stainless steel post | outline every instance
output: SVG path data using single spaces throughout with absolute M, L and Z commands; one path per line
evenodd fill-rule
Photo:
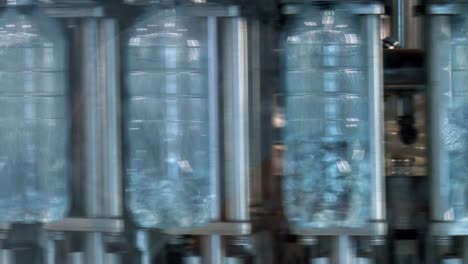
M 428 108 L 428 113 L 429 127 L 428 129 L 430 141 L 429 145 L 429 170 L 431 173 L 431 204 L 432 220 L 437 221 L 449 221 L 453 219 L 453 215 L 450 209 L 449 195 L 450 193 L 449 187 L 450 177 L 449 164 L 446 163 L 449 161 L 447 147 L 443 142 L 444 121 L 447 117 L 447 109 L 444 107 L 447 103 L 448 97 L 451 87 L 451 54 L 450 50 L 451 28 L 451 16 L 434 15 L 430 17 L 429 52 L 428 53 L 429 64 L 429 75 L 428 103 L 431 107 Z
M 144 230 L 138 230 L 136 233 L 136 245 L 140 253 L 140 264 L 151 264 L 151 259 L 150 240 L 149 236 L 148 231 Z
M 101 199 L 102 189 L 102 181 L 101 177 L 102 167 L 100 145 L 101 147 L 99 118 L 101 115 L 99 105 L 99 95 L 98 68 L 99 63 L 98 58 L 98 35 L 99 27 L 98 20 L 94 18 L 86 18 L 82 23 L 82 75 L 83 102 L 84 124 L 84 147 L 85 173 L 84 177 L 85 181 L 85 212 L 87 217 L 99 217 L 102 213 Z
M 55 244 L 55 240 L 52 238 L 48 237 L 46 241 L 45 250 L 45 263 L 48 264 L 55 264 L 56 250 Z
M 330 263 L 329 258 L 322 257 L 320 258 L 314 258 L 309 260 L 309 264 L 328 264 Z
M 423 44 L 422 23 L 422 17 L 416 16 L 414 11 L 416 6 L 419 4 L 420 0 L 393 0 L 392 7 L 392 26 L 393 30 L 392 34 L 398 41 L 402 47 L 407 48 L 421 48 Z
M 244 261 L 242 259 L 235 257 L 227 257 L 225 263 L 226 264 L 244 264 Z
M 84 256 L 83 252 L 72 252 L 68 254 L 67 263 L 68 264 L 84 264 Z
M 102 162 L 100 120 L 101 115 L 100 100 L 99 64 L 99 23 L 98 19 L 92 18 L 85 18 L 82 23 L 82 52 L 83 56 L 82 69 L 83 76 L 82 77 L 83 101 L 85 145 L 84 157 L 85 161 L 85 212 L 87 217 L 101 217 L 103 212 L 102 199 L 103 188 L 102 175 Z M 104 243 L 102 234 L 97 232 L 86 233 L 85 244 L 85 263 L 103 264 L 103 259 Z
M 224 254 L 222 241 L 222 237 L 218 235 L 213 235 L 209 236 L 203 237 L 202 244 L 202 256 L 203 264 L 212 264 L 223 263 L 224 259 Z
M 220 190 L 220 168 L 219 161 L 220 155 L 220 119 L 219 114 L 220 110 L 219 97 L 219 89 L 218 56 L 218 19 L 215 17 L 208 17 L 208 76 L 209 102 L 209 115 L 210 120 L 209 124 L 210 134 L 210 161 L 211 193 L 212 197 L 211 208 L 211 217 L 215 222 L 220 220 L 221 197 Z M 212 235 L 214 236 L 207 236 L 202 238 L 202 252 L 203 264 L 213 264 L 222 263 L 223 257 L 223 249 L 220 236 Z
M 383 141 L 384 137 L 383 128 L 383 82 L 382 59 L 382 47 L 380 37 L 380 15 L 363 15 L 363 31 L 366 35 L 365 40 L 367 44 L 366 54 L 368 71 L 367 77 L 368 85 L 369 111 L 369 133 L 370 151 L 369 155 L 370 161 L 370 173 L 372 181 L 371 190 L 373 190 L 373 196 L 371 199 L 371 220 L 385 220 L 385 214 L 384 153 Z
M 211 179 L 210 181 L 212 185 L 211 194 L 213 197 L 211 205 L 211 218 L 214 220 L 219 220 L 220 216 L 220 180 L 219 182 L 220 172 L 219 158 L 220 156 L 220 139 L 219 135 L 220 131 L 220 122 L 219 114 L 220 110 L 219 97 L 218 57 L 218 21 L 216 17 L 208 17 L 208 79 L 209 101 L 209 113 L 210 145 L 210 175 Z
M 356 258 L 356 249 L 354 245 L 353 246 L 353 241 L 352 237 L 344 235 L 343 235 L 338 236 L 333 238 L 331 259 L 332 259 L 331 263 L 334 264 L 347 264 L 354 263 Z
M 200 257 L 196 256 L 190 256 L 192 257 L 187 257 L 183 259 L 183 264 L 205 264 L 203 263 L 202 263 Z
M 356 264 L 372 264 L 372 262 L 370 258 L 357 258 L 356 260 Z
M 229 221 L 249 221 L 249 136 L 248 81 L 247 36 L 247 24 L 246 19 L 238 17 L 223 19 L 223 63 L 222 67 L 223 71 L 224 99 L 224 130 L 225 163 L 226 216 Z
M 117 254 L 113 253 L 109 253 L 105 254 L 105 264 L 120 264 L 122 263 L 121 256 Z
M 121 107 L 119 72 L 120 63 L 119 58 L 119 31 L 116 19 L 103 19 L 100 21 L 99 42 L 99 92 L 99 106 L 101 110 L 101 117 L 100 126 L 101 130 L 102 164 L 103 189 L 100 194 L 104 196 L 102 212 L 105 217 L 117 218 L 122 216 L 123 205 L 122 198 L 122 186 L 121 141 L 121 115 Z
M 15 260 L 14 251 L 9 249 L 0 249 L 0 264 L 14 264 L 15 262 Z
M 47 230 L 44 239 L 42 243 L 44 244 L 43 247 L 45 251 L 44 254 L 44 260 L 45 264 L 52 264 L 59 263 L 63 260 L 56 258 L 59 256 L 57 256 L 61 249 L 57 244 L 65 239 L 64 234 L 65 233 L 59 232 L 47 232 Z
M 104 260 L 105 250 L 104 243 L 103 234 L 99 232 L 91 232 L 86 234 L 85 243 L 85 263 L 102 264 L 104 264 Z

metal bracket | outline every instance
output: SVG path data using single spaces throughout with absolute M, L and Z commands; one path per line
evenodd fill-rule
M 241 10 L 240 6 L 232 5 L 227 5 L 205 4 L 199 4 L 195 5 L 185 5 L 177 8 L 178 12 L 183 15 L 199 16 L 206 17 L 234 17 L 241 16 Z
M 386 222 L 371 222 L 367 226 L 359 228 L 338 227 L 334 228 L 330 227 L 326 228 L 316 228 L 298 227 L 294 227 L 294 226 L 290 228 L 291 234 L 303 236 L 337 236 L 341 235 L 356 236 L 382 236 L 386 235 L 387 231 L 387 226 Z
M 465 224 L 454 222 L 433 222 L 431 225 L 431 235 L 440 237 L 451 236 L 468 236 L 468 226 Z
M 71 6 L 56 6 L 44 7 L 46 14 L 52 17 L 61 18 L 68 18 L 89 17 L 103 17 L 106 13 L 104 7 L 100 6 Z
M 252 232 L 252 227 L 251 223 L 247 222 L 215 222 L 209 224 L 205 226 L 200 227 L 178 228 L 174 228 L 161 231 L 169 235 L 216 235 L 235 236 L 250 235 Z
M 242 12 L 242 8 L 237 5 L 225 5 L 209 3 L 201 3 L 197 4 L 190 4 L 180 5 L 176 6 L 176 10 L 178 14 L 183 15 L 195 16 L 210 17 L 233 17 L 240 16 Z M 126 4 L 133 6 L 145 6 L 145 4 L 134 4 L 127 1 Z
M 435 15 L 462 15 L 467 13 L 468 11 L 468 3 L 464 2 L 466 3 L 436 3 L 430 4 L 426 6 L 426 14 Z
M 63 231 L 86 232 L 91 232 L 114 233 L 120 233 L 124 232 L 124 221 L 121 219 L 106 219 L 84 218 L 67 218 L 60 221 L 48 223 L 44 224 L 44 229 L 50 231 Z
M 383 5 L 378 3 L 347 3 L 342 5 L 346 7 L 353 13 L 351 14 L 360 15 L 378 15 L 383 14 L 385 13 L 385 9 Z M 282 7 L 281 12 L 285 15 L 294 15 L 299 13 L 303 11 L 301 10 L 307 5 L 301 4 L 287 4 L 283 6 Z

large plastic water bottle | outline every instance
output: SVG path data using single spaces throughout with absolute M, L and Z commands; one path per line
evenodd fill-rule
M 47 222 L 64 218 L 69 205 L 68 188 L 69 164 L 68 146 L 69 140 L 68 91 L 65 49 L 65 38 L 59 23 L 43 14 L 41 9 L 24 0 L 22 1 L 8 1 L 8 5 L 0 9 L 0 105 L 1 109 L 0 118 L 0 212 L 0 222 Z
M 460 16 L 453 19 L 452 39 L 451 44 L 452 59 L 451 72 L 453 81 L 446 98 L 443 102 L 441 112 L 445 114 L 443 134 L 443 143 L 447 148 L 449 160 L 445 161 L 449 168 L 451 180 L 445 184 L 451 184 L 444 189 L 450 189 L 450 196 L 455 220 L 462 223 L 464 226 L 468 226 L 468 181 L 465 173 L 468 169 L 468 156 L 467 152 L 468 148 L 467 142 L 468 136 L 468 127 L 467 123 L 468 117 L 468 90 L 466 84 L 468 77 L 468 16 Z
M 367 86 L 365 81 L 364 48 L 360 35 L 359 18 L 352 15 L 345 7 L 336 6 L 329 8 L 311 6 L 294 18 L 286 33 L 287 37 L 285 47 L 285 73 L 286 122 L 284 140 L 287 149 L 286 153 L 284 185 L 284 202 L 288 218 L 295 225 L 315 227 L 356 227 L 364 225 L 368 218 L 369 183 L 368 119 Z
M 208 98 L 206 80 L 206 45 L 204 44 L 206 23 L 204 19 L 184 16 L 178 16 L 176 9 L 167 6 L 151 5 L 131 28 L 127 40 L 126 88 L 125 92 L 126 116 L 125 120 L 126 146 L 127 203 L 136 223 L 143 227 L 185 227 L 202 225 L 209 220 L 211 195 L 210 197 L 208 114 Z

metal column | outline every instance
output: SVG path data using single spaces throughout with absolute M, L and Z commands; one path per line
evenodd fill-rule
M 223 63 L 222 67 L 224 76 L 223 80 L 224 90 L 224 123 L 225 169 L 226 181 L 225 185 L 226 197 L 226 216 L 229 221 L 249 221 L 249 135 L 248 82 L 247 36 L 247 21 L 243 18 L 223 18 Z
M 84 126 L 84 140 L 85 144 L 84 148 L 85 170 L 85 212 L 87 217 L 100 217 L 103 209 L 101 201 L 102 187 L 102 166 L 100 146 L 101 141 L 99 117 L 101 116 L 99 102 L 99 72 L 98 68 L 99 62 L 98 58 L 99 32 L 99 21 L 95 18 L 86 18 L 82 23 L 82 78 L 83 100 Z M 103 264 L 103 243 L 102 234 L 95 232 L 86 234 L 85 242 L 85 257 L 86 263 Z
M 105 217 L 110 218 L 118 218 L 122 217 L 123 206 L 122 195 L 122 178 L 121 133 L 121 108 L 120 85 L 119 73 L 120 63 L 119 56 L 120 52 L 119 47 L 119 31 L 117 23 L 115 19 L 103 19 L 100 21 L 99 44 L 99 54 L 100 66 L 99 70 L 101 95 L 100 100 L 102 120 L 100 124 L 101 126 L 101 136 L 103 168 L 102 174 L 103 176 L 103 212 Z
M 247 54 L 248 44 L 247 40 L 248 36 L 247 22 L 245 18 L 237 17 L 230 17 L 228 18 L 223 18 L 222 56 L 223 62 L 222 67 L 223 71 L 224 121 L 224 164 L 225 186 L 224 184 L 225 196 L 226 220 L 233 222 L 246 222 L 250 220 L 249 207 L 249 176 L 250 172 L 249 163 L 249 102 L 248 79 L 248 59 Z M 225 262 L 230 263 L 233 261 L 242 262 L 239 258 L 226 257 Z
M 15 263 L 14 252 L 13 250 L 5 249 L 0 249 L 0 264 L 11 264 Z
M 84 256 L 82 252 L 70 252 L 68 255 L 67 264 L 84 264 Z
M 85 18 L 82 23 L 82 77 L 85 147 L 85 212 L 87 217 L 96 218 L 112 218 L 121 217 L 122 213 L 120 134 L 120 95 L 118 73 L 118 30 L 115 20 L 109 19 Z M 103 264 L 105 260 L 105 249 L 104 234 L 100 232 L 90 232 L 86 234 L 85 257 L 86 263 Z
M 383 138 L 384 140 L 383 121 L 383 82 L 382 59 L 382 50 L 380 36 L 380 15 L 372 15 L 363 15 L 363 31 L 366 35 L 365 39 L 367 44 L 366 54 L 368 71 L 367 77 L 368 85 L 368 96 L 372 101 L 369 102 L 369 117 L 370 167 L 370 171 L 373 181 L 371 187 L 373 190 L 373 196 L 371 199 L 371 219 L 375 221 L 384 221 L 386 217 L 385 214 L 385 200 L 384 155 Z
M 219 161 L 220 155 L 220 119 L 219 114 L 220 110 L 219 96 L 219 92 L 218 53 L 218 17 L 207 17 L 208 33 L 208 78 L 209 100 L 209 117 L 210 153 L 210 161 L 211 193 L 213 197 L 211 205 L 211 219 L 215 221 L 219 221 L 221 216 L 220 212 L 221 206 L 220 181 L 220 166 Z M 222 263 L 224 254 L 223 251 L 222 239 L 219 235 L 203 236 L 202 248 L 203 264 L 213 264 Z
M 205 264 L 214 264 L 223 263 L 224 259 L 224 249 L 222 241 L 222 237 L 218 235 L 209 235 L 211 236 L 206 236 L 202 238 L 202 263 Z
M 356 256 L 356 250 L 353 244 L 353 239 L 349 236 L 343 235 L 339 235 L 341 236 L 334 237 L 332 242 L 333 244 L 331 258 L 331 264 L 347 264 L 355 262 Z
M 147 230 L 137 230 L 136 233 L 136 244 L 137 248 L 140 252 L 140 264 L 151 264 L 151 259 L 150 240 L 149 235 Z
M 416 16 L 415 11 L 415 7 L 420 4 L 418 0 L 392 0 L 392 34 L 398 41 L 401 46 L 405 48 L 421 48 L 423 45 L 423 31 L 421 17 Z

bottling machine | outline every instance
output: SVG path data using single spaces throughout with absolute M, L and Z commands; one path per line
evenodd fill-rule
M 0 264 L 44 263 L 49 264 L 237 264 L 468 263 L 468 190 L 465 172 L 466 103 L 465 76 L 468 65 L 468 1 L 418 0 L 255 0 L 0 0 L 0 100 L 2 107 L 0 119 Z M 418 251 L 409 241 L 418 239 Z M 423 212 L 427 203 L 431 214 Z
M 270 113 L 269 104 L 261 104 L 260 100 L 268 102 L 269 95 L 264 87 L 273 82 L 265 78 L 264 69 L 274 71 L 276 63 L 263 67 L 265 61 L 274 61 L 269 45 L 260 46 L 261 39 L 275 39 L 269 19 L 259 19 L 257 13 L 271 13 L 275 5 L 258 4 L 246 6 L 234 1 L 207 2 L 203 1 L 104 1 L 70 0 L 57 1 L 9 0 L 2 3 L 1 31 L 2 63 L 1 77 L 7 85 L 1 90 L 6 108 L 2 130 L 6 146 L 3 152 L 2 199 L 2 229 L 0 263 L 151 263 L 158 261 L 175 263 L 266 263 L 270 250 L 252 250 L 257 247 L 269 248 L 266 229 L 255 223 L 264 216 L 262 178 L 269 169 L 269 127 Z

